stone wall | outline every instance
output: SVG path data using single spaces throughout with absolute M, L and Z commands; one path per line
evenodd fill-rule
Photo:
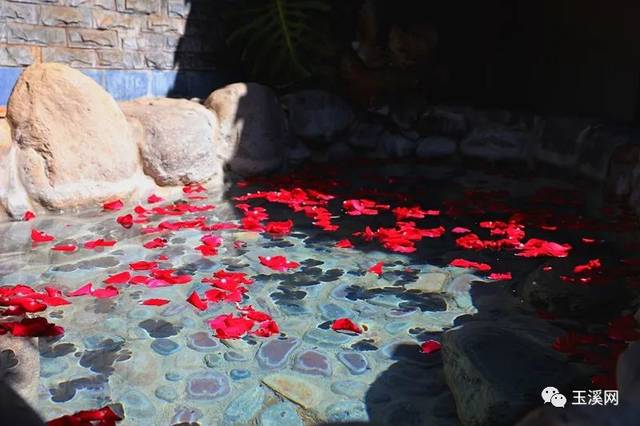
M 163 96 L 174 90 L 181 95 L 189 96 L 210 93 L 211 89 L 222 84 L 224 78 L 215 72 L 214 60 L 224 48 L 224 38 L 216 14 L 216 1 L 196 0 L 0 0 L 0 105 L 5 104 L 22 67 L 39 62 L 58 62 L 80 69 L 100 83 L 117 99 L 129 99 L 148 95 Z

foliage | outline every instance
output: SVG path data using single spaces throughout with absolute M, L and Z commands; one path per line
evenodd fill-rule
M 234 22 L 235 29 L 228 37 L 227 44 L 241 47 L 241 60 L 250 67 L 251 73 L 254 77 L 262 77 L 273 82 L 286 83 L 312 76 L 318 61 L 331 54 L 327 38 L 321 29 L 323 21 L 331 7 L 328 1 L 310 0 L 244 0 L 230 15 Z

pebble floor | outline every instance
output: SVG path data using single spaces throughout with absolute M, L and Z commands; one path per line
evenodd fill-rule
M 266 206 L 272 220 L 292 219 L 295 225 L 290 235 L 278 236 L 242 230 L 215 231 L 224 241 L 217 256 L 204 257 L 194 249 L 203 233 L 197 229 L 164 232 L 168 247 L 150 250 L 141 246 L 153 236 L 142 235 L 138 224 L 126 230 L 114 220 L 133 206 L 116 213 L 98 211 L 39 217 L 30 222 L 2 225 L 0 247 L 0 284 L 28 283 L 38 289 L 50 282 L 67 293 L 87 282 L 100 283 L 109 275 L 127 270 L 128 263 L 167 256 L 160 266 L 193 276 L 190 284 L 156 288 L 121 284 L 118 298 L 75 297 L 70 305 L 48 309 L 43 316 L 66 329 L 63 337 L 38 339 L 41 361 L 38 411 L 47 419 L 119 402 L 124 410 L 123 425 L 166 425 L 195 421 L 203 425 L 248 424 L 290 426 L 322 422 L 371 421 L 381 424 L 458 425 L 453 399 L 444 379 L 440 353 L 420 354 L 419 343 L 438 337 L 461 316 L 475 314 L 468 283 L 479 280 L 480 285 L 496 285 L 472 270 L 447 266 L 452 257 L 471 257 L 454 246 L 454 234 L 420 241 L 414 254 L 391 253 L 375 241 L 368 243 L 350 235 L 365 227 L 392 226 L 388 213 L 363 217 L 343 215 L 340 205 L 346 198 L 369 198 L 395 206 L 420 204 L 425 209 L 441 209 L 441 215 L 419 220 L 421 227 L 475 226 L 481 219 L 505 217 L 502 212 L 484 209 L 479 216 L 472 206 L 489 199 L 523 208 L 541 207 L 577 210 L 587 215 L 603 207 L 587 199 L 579 206 L 561 207 L 549 201 L 531 201 L 543 188 L 552 188 L 559 197 L 573 198 L 587 184 L 553 176 L 498 172 L 496 167 L 468 169 L 455 165 L 384 163 L 364 163 L 355 167 L 313 168 L 289 184 L 302 187 L 310 176 L 335 181 L 330 209 L 340 229 L 334 233 L 320 230 L 306 216 L 261 200 L 250 204 Z M 246 273 L 254 280 L 242 303 L 270 313 L 279 325 L 281 336 L 221 341 L 214 337 L 205 320 L 235 310 L 231 303 L 212 304 L 202 313 L 185 301 L 190 293 L 208 288 L 199 280 L 222 268 Z M 215 204 L 215 210 L 184 215 L 182 219 L 204 215 L 209 223 L 232 222 L 241 217 L 231 197 L 251 192 L 277 189 L 265 178 L 233 187 L 222 199 L 214 195 L 191 204 Z M 118 240 L 114 247 L 65 253 L 51 251 L 51 245 L 31 245 L 28 235 L 32 226 L 58 237 L 56 242 L 77 244 L 100 237 Z M 495 271 L 512 272 L 515 281 L 537 266 L 505 253 L 488 253 L 481 259 L 493 265 Z M 284 255 L 302 265 L 288 272 L 273 272 L 259 263 L 258 256 Z M 361 335 L 351 335 L 330 330 L 332 320 L 345 316 L 366 328 Z M 585 233 L 563 233 L 550 234 L 555 241 L 576 241 Z M 172 302 L 164 306 L 142 306 L 141 299 L 164 298 Z M 355 243 L 354 249 L 335 248 L 336 241 L 348 237 Z M 382 260 L 385 272 L 379 277 L 366 270 Z M 463 209 L 455 217 L 446 213 L 452 202 Z M 468 202 L 470 190 L 481 195 Z M 151 218 L 150 226 L 168 218 Z

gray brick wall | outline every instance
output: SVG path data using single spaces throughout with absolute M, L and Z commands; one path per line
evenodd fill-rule
M 170 70 L 178 67 L 189 70 L 212 70 L 215 53 L 223 43 L 215 21 L 215 0 L 207 0 L 205 7 L 202 0 L 0 0 L 0 66 L 18 67 L 41 61 L 65 63 L 78 68 L 117 69 L 149 69 Z M 194 3 L 201 3 L 201 21 L 188 18 Z

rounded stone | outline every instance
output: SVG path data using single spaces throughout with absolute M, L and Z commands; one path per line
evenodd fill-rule
M 337 356 L 338 360 L 343 363 L 348 370 L 354 375 L 358 375 L 362 374 L 367 371 L 368 367 L 368 362 L 365 356 L 358 352 L 340 352 Z
M 260 417 L 260 426 L 303 426 L 303 422 L 296 410 L 295 405 L 287 401 L 285 401 L 271 406 L 263 411 Z
M 237 381 L 245 379 L 250 377 L 251 375 L 251 371 L 244 369 L 232 369 L 230 372 L 230 376 L 233 380 Z
M 86 349 L 90 351 L 103 350 L 108 351 L 113 350 L 120 347 L 124 344 L 124 338 L 120 337 L 120 336 L 101 333 L 83 338 L 83 343 Z
M 241 362 L 246 361 L 248 360 L 245 355 L 234 351 L 230 351 L 225 353 L 224 354 L 224 359 L 230 362 Z
M 183 378 L 183 375 L 179 373 L 175 372 L 168 372 L 165 374 L 165 378 L 166 380 L 174 382 L 179 381 Z
M 313 375 L 331 376 L 332 372 L 331 363 L 329 359 L 324 353 L 314 350 L 307 350 L 300 353 L 296 358 L 293 368 L 293 370 L 306 374 Z
M 350 313 L 345 309 L 338 305 L 333 303 L 329 303 L 327 304 L 323 304 L 318 307 L 320 311 L 323 319 L 331 321 L 339 318 L 346 317 L 350 317 Z
M 306 333 L 303 337 L 304 341 L 311 344 L 320 346 L 327 347 L 339 346 L 345 344 L 351 340 L 351 336 L 343 333 L 339 333 L 332 330 L 328 330 L 316 328 L 313 328 Z
M 224 423 L 228 422 L 232 424 L 244 424 L 249 423 L 262 407 L 264 402 L 265 394 L 263 387 L 258 386 L 241 393 L 238 397 L 231 401 L 224 411 Z
M 139 419 L 139 420 L 152 418 L 155 414 L 156 408 L 143 393 L 136 390 L 130 390 L 122 395 L 119 400 L 123 404 L 127 417 L 131 419 Z
M 276 338 L 263 343 L 256 355 L 257 362 L 262 368 L 269 369 L 281 368 L 287 361 L 292 352 L 301 344 L 300 340 L 296 338 L 286 338 L 284 339 Z
M 214 368 L 220 365 L 222 361 L 222 357 L 219 354 L 215 353 L 211 353 L 213 354 L 208 354 L 204 356 L 204 362 L 206 366 L 210 368 Z
M 226 375 L 216 372 L 200 372 L 191 374 L 187 379 L 186 392 L 190 399 L 201 400 L 214 400 L 226 396 L 230 391 L 230 386 Z
M 194 333 L 187 337 L 187 346 L 192 349 L 201 352 L 209 352 L 217 350 L 220 346 L 217 340 L 213 339 L 208 332 L 202 332 L 204 331 Z
M 178 395 L 174 387 L 169 386 L 165 385 L 162 385 L 155 390 L 155 394 L 158 398 L 168 402 L 172 402 L 177 399 Z
M 345 401 L 340 401 L 329 406 L 326 411 L 326 415 L 329 421 L 338 423 L 357 422 L 368 422 L 369 420 L 367 413 L 365 404 L 361 401 L 357 400 L 349 400 Z
M 151 344 L 151 348 L 157 353 L 164 356 L 167 356 L 177 352 L 181 349 L 180 345 L 172 340 L 163 338 L 159 338 L 154 340 Z

